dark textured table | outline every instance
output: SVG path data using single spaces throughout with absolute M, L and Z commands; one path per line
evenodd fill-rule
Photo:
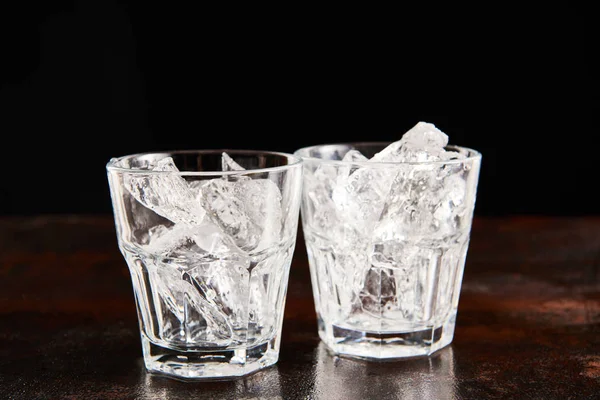
M 144 370 L 130 277 L 118 248 L 111 217 L 33 217 L 0 218 L 0 398 L 23 399 L 263 399 L 600 399 L 600 217 L 555 218 L 545 217 L 477 218 L 474 224 L 460 302 L 454 343 L 432 357 L 395 362 L 369 363 L 330 356 L 318 338 L 305 250 L 300 236 L 290 277 L 280 359 L 276 365 L 240 381 L 209 383 L 186 383 L 147 374 Z

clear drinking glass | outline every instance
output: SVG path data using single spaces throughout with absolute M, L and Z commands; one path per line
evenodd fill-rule
M 309 260 L 320 339 L 335 353 L 367 359 L 384 359 L 428 355 L 449 344 L 453 339 L 456 315 L 476 196 L 481 156 L 478 152 L 467 148 L 448 146 L 447 150 L 460 152 L 465 158 L 445 161 L 406 163 L 352 162 L 340 161 L 349 150 L 356 149 L 368 158 L 385 148 L 389 143 L 357 143 L 353 144 L 321 145 L 299 149 L 295 154 L 303 159 L 303 174 L 302 223 Z
M 230 150 L 226 155 L 216 149 L 131 155 L 112 159 L 107 166 L 119 247 L 130 270 L 138 313 L 144 359 L 148 370 L 184 378 L 219 379 L 246 375 L 277 362 L 289 269 L 295 245 L 301 190 L 301 160 L 293 155 L 271 152 Z

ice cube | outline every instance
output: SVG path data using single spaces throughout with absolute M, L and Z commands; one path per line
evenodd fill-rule
M 243 256 L 237 258 L 213 260 L 205 263 L 197 263 L 196 267 L 188 272 L 184 279 L 193 285 L 206 301 L 211 310 L 216 310 L 216 314 L 225 318 L 238 340 L 244 340 L 248 325 L 248 308 L 249 272 L 250 260 Z
M 253 250 L 260 251 L 267 248 L 280 240 L 282 227 L 282 212 L 281 205 L 282 197 L 279 188 L 274 182 L 269 179 L 249 179 L 247 180 L 241 180 L 235 183 L 235 192 L 237 197 L 244 205 L 247 216 L 254 226 L 258 228 L 259 236 L 259 241 Z
M 347 162 L 363 162 L 368 161 L 368 158 L 358 151 L 353 149 L 354 150 L 349 150 L 344 156 L 342 160 L 342 161 Z
M 267 335 L 275 328 L 275 324 L 278 319 L 278 314 L 277 310 L 273 308 L 273 304 L 281 304 L 282 296 L 282 287 L 286 274 L 290 258 L 288 253 L 292 250 L 288 247 L 289 251 L 283 251 L 279 250 L 271 255 L 258 260 L 255 265 L 250 274 L 250 282 L 249 289 L 252 294 L 249 299 L 249 323 L 255 327 L 251 331 L 253 337 L 248 338 L 249 341 L 255 341 Z
M 380 218 L 391 184 L 394 179 L 396 170 L 387 168 L 359 168 L 344 179 L 340 180 L 335 186 L 332 195 L 332 199 L 335 204 L 337 210 L 343 215 L 342 219 L 352 224 L 358 224 L 366 234 L 370 229 Z
M 193 267 L 196 263 L 202 260 L 218 257 L 224 258 L 237 256 L 241 253 L 235 243 L 207 218 L 201 225 L 191 227 L 184 224 L 177 224 L 170 228 L 159 226 L 151 230 L 150 243 L 144 246 L 145 251 L 167 260 L 180 270 L 186 270 Z
M 253 239 L 248 245 L 256 251 L 259 251 L 268 247 L 279 240 L 282 227 L 281 192 L 275 183 L 268 179 L 252 179 L 248 176 L 238 177 L 238 178 L 233 186 L 236 197 L 241 201 L 244 206 L 245 214 L 258 230 L 260 240 L 256 244 Z M 224 152 L 222 156 L 223 171 L 241 171 L 245 169 L 235 162 L 229 155 Z
M 184 224 L 176 224 L 170 228 L 161 225 L 154 227 L 149 231 L 150 241 L 145 247 L 145 250 L 150 254 L 166 256 L 173 251 L 179 248 L 193 244 L 193 233 L 189 227 Z
M 436 275 L 436 269 L 440 266 L 442 250 L 435 248 L 419 247 L 412 241 L 400 241 L 394 240 L 374 244 L 371 259 L 373 268 L 369 273 L 380 274 L 381 285 L 380 293 L 374 293 L 380 295 L 381 305 L 380 314 L 382 318 L 391 318 L 398 322 L 402 320 L 409 321 L 421 321 L 430 318 L 431 308 L 426 308 L 425 299 L 431 299 L 433 293 L 426 292 L 436 289 L 427 283 L 427 278 Z M 365 287 L 367 293 L 369 288 Z
M 448 155 L 445 149 L 448 143 L 448 136 L 432 124 L 423 122 L 419 122 L 411 129 L 404 134 L 400 140 L 391 144 L 381 151 L 373 156 L 371 161 L 380 162 L 415 162 L 438 161 L 443 159 L 458 158 L 465 158 L 458 153 L 452 152 Z
M 327 236 L 335 235 L 334 231 L 342 225 L 337 217 L 338 210 L 344 213 L 348 212 L 361 213 L 359 206 L 351 202 L 345 186 L 349 184 L 348 193 L 365 183 L 368 177 L 364 177 L 359 174 L 349 182 L 348 178 L 353 167 L 349 165 L 322 163 L 313 172 L 305 168 L 305 174 L 312 175 L 311 179 L 306 179 L 308 199 L 307 205 L 310 209 L 309 213 L 313 216 L 310 220 L 311 225 L 318 232 Z M 369 160 L 356 150 L 349 150 L 340 161 L 349 162 L 363 162 Z
M 353 172 L 358 168 L 354 165 L 337 165 L 337 175 L 336 179 L 338 183 L 342 182 Z M 342 159 L 343 162 L 354 163 L 361 162 L 365 162 L 369 160 L 357 150 L 351 150 L 346 153 Z
M 207 181 L 195 181 L 188 184 L 181 176 L 175 174 L 154 174 L 143 176 L 132 175 L 126 180 L 128 189 L 135 199 L 148 208 L 175 223 L 175 226 L 158 225 L 149 231 L 149 241 L 147 250 L 154 254 L 160 254 L 166 257 L 195 260 L 209 254 L 214 255 L 240 251 L 233 242 L 213 223 L 205 218 L 206 213 L 194 190 L 199 191 L 200 185 Z M 163 172 L 179 172 L 172 158 L 167 157 L 157 162 L 152 171 Z
M 156 227 L 167 228 L 174 225 L 171 221 L 167 219 L 148 208 L 143 205 L 128 192 L 124 194 L 123 199 L 126 205 L 125 208 L 130 225 L 130 240 L 134 243 L 140 245 L 147 245 L 152 239 L 153 231 Z
M 430 152 L 441 152 L 448 143 L 448 136 L 440 130 L 436 128 L 434 124 L 423 122 L 419 122 L 411 129 L 404 134 L 402 138 L 403 142 L 408 146 L 424 150 Z
M 222 170 L 225 171 L 241 171 L 246 169 L 242 167 L 230 157 L 227 153 L 223 152 L 222 155 Z
M 137 173 L 124 175 L 124 185 L 134 198 L 143 205 L 160 215 L 175 223 L 182 222 L 187 224 L 198 225 L 204 220 L 205 212 L 201 206 L 196 200 L 193 192 L 183 178 L 177 174 L 178 170 L 170 156 L 158 161 L 157 166 L 146 174 Z M 166 172 L 173 172 L 172 175 Z
M 303 172 L 308 178 L 304 180 L 306 200 L 304 206 L 311 217 L 305 222 L 316 232 L 322 235 L 326 235 L 332 227 L 338 226 L 335 205 L 331 197 L 337 181 L 337 172 L 335 168 L 326 164 L 322 164 L 312 171 L 309 166 L 305 166 Z
M 230 344 L 233 338 L 233 331 L 226 315 L 199 289 L 190 278 L 188 272 L 183 272 L 162 263 L 148 263 L 149 269 L 149 276 L 152 283 L 154 300 L 162 310 L 159 316 L 160 331 L 164 340 L 181 345 L 197 345 L 198 341 L 208 342 L 220 346 L 226 346 Z M 174 315 L 179 323 L 177 325 L 169 314 Z
M 426 163 L 398 165 L 397 174 L 391 186 L 382 214 L 381 221 L 375 229 L 375 241 L 403 240 L 409 237 L 415 239 L 421 237 L 435 240 L 454 235 L 460 224 L 459 218 L 464 212 L 465 179 L 461 162 L 446 164 Z M 394 143 L 374 156 L 372 160 L 410 163 L 426 161 L 455 160 L 465 158 L 464 154 L 445 150 L 448 140 L 447 136 L 432 124 L 420 122 L 403 136 L 400 141 Z
M 465 200 L 466 190 L 466 179 L 459 162 L 456 167 L 449 168 L 435 164 L 420 164 L 412 165 L 401 168 L 392 185 L 382 215 L 381 221 L 375 229 L 375 240 L 404 240 L 411 238 L 416 241 L 421 240 L 446 241 L 461 234 L 463 220 L 470 208 Z
M 212 221 L 216 223 L 224 232 L 232 238 L 238 247 L 247 251 L 255 248 L 261 237 L 261 229 L 248 216 L 244 202 L 239 196 L 235 186 L 243 182 L 231 182 L 220 179 L 212 179 L 204 183 L 201 188 L 202 203 Z
M 452 160 L 464 159 L 465 155 L 459 152 L 451 151 L 445 151 L 440 155 L 440 159 L 445 161 Z
M 204 183 L 201 189 L 201 196 L 200 200 L 208 213 L 210 219 L 226 233 L 230 236 L 238 247 L 246 251 L 259 251 L 279 240 L 282 226 L 281 195 L 277 186 L 274 182 L 268 179 L 248 179 L 236 181 L 227 181 L 220 179 L 214 179 Z
M 213 256 L 223 257 L 236 256 L 241 252 L 234 242 L 233 238 L 224 233 L 218 226 L 210 221 L 206 221 L 195 229 L 193 238 L 196 244 L 205 252 Z

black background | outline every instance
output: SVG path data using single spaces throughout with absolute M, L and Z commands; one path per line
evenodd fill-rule
M 1 214 L 66 213 L 111 213 L 105 166 L 110 157 L 153 150 L 216 148 L 251 148 L 291 152 L 306 145 L 351 141 L 396 140 L 418 121 L 432 122 L 449 135 L 451 143 L 475 148 L 483 154 L 476 213 L 488 215 L 527 213 L 540 214 L 598 214 L 600 207 L 595 191 L 599 181 L 597 144 L 599 107 L 597 45 L 598 32 L 590 10 L 557 5 L 532 8 L 435 6 L 428 4 L 419 9 L 366 9 L 340 5 L 328 10 L 320 6 L 238 6 L 227 3 L 222 11 L 166 2 L 155 4 L 91 0 L 87 1 L 31 3 L 27 2 L 0 6 L 0 123 L 2 158 Z

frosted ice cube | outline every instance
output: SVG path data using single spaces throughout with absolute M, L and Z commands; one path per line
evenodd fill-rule
M 143 175 L 138 173 L 124 175 L 124 185 L 134 198 L 146 207 L 175 223 L 182 222 L 188 224 L 200 224 L 203 220 L 206 213 L 196 200 L 193 192 L 188 185 L 184 178 L 176 174 L 178 170 L 170 156 L 159 160 L 156 167 L 148 174 Z M 173 174 L 163 173 L 154 174 L 151 172 L 174 172 Z

